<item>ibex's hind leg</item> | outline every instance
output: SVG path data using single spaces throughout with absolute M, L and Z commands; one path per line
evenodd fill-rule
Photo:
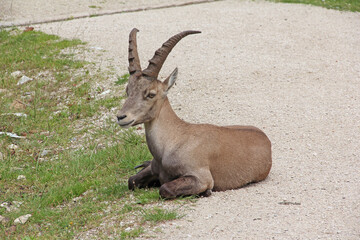
M 140 188 L 153 187 L 160 186 L 160 183 L 157 175 L 153 174 L 152 170 L 151 169 L 151 162 L 145 162 L 143 165 L 145 168 L 140 171 L 135 175 L 130 177 L 128 181 L 128 187 L 130 190 L 134 190 L 136 188 Z
M 206 197 L 211 195 L 211 190 L 207 188 L 207 184 L 202 184 L 197 177 L 193 176 L 184 176 L 171 181 L 164 184 L 160 187 L 160 193 L 161 197 L 169 199 L 174 198 L 181 196 L 197 195 L 202 196 L 206 196 Z

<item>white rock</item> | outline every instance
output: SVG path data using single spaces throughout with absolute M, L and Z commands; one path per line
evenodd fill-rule
M 7 208 L 10 204 L 8 202 L 4 202 L 0 204 L 0 208 L 1 207 Z
M 7 113 L 3 114 L 0 115 L 13 115 L 19 117 L 27 117 L 27 114 L 23 113 Z
M 95 191 L 91 189 L 87 191 L 82 194 L 84 196 L 88 195 L 89 194 L 94 192 Z
M 128 232 L 132 230 L 132 228 L 130 227 L 128 227 L 123 231 Z
M 8 147 L 9 149 L 13 149 L 14 150 L 18 148 L 18 146 L 14 144 L 10 144 Z
M 23 203 L 22 201 L 13 201 L 12 204 L 17 207 L 19 208 Z
M 99 47 L 90 47 L 91 49 L 100 50 L 105 50 L 103 48 Z
M 44 149 L 40 155 L 42 157 L 46 156 L 47 155 L 52 151 L 50 150 Z
M 9 223 L 9 219 L 5 217 L 0 215 L 0 224 L 1 222 L 4 226 L 8 221 Z
M 98 95 L 98 97 L 102 97 L 110 93 L 112 91 L 109 90 L 107 90 L 103 92 Z
M 25 224 L 32 215 L 31 214 L 28 214 L 21 216 L 17 218 L 14 220 L 14 224 Z
M 17 178 L 17 180 L 25 180 L 27 178 L 23 175 L 19 175 Z
M 12 73 L 11 72 L 11 76 L 15 78 L 19 78 L 22 74 L 22 72 L 20 71 L 16 71 Z
M 28 77 L 24 75 L 24 77 L 23 75 L 19 81 L 18 81 L 17 85 L 21 85 L 28 82 L 33 80 L 33 79 Z
M 78 202 L 83 198 L 81 196 L 77 197 L 76 197 L 72 199 L 73 202 L 76 203 L 74 202 Z
M 7 210 L 5 211 L 11 212 L 20 210 L 15 206 L 13 205 L 8 202 L 3 202 L 0 206 L 1 207 L 5 208 Z
M 16 167 L 11 167 L 10 170 L 13 171 L 22 171 L 23 169 L 24 168 Z
M 17 134 L 6 132 L 0 132 L 0 135 L 6 135 L 13 138 L 24 138 L 26 137 L 18 136 Z

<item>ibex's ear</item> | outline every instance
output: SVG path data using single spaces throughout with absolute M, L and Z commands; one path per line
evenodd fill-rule
M 165 79 L 164 83 L 166 87 L 166 91 L 167 91 L 172 87 L 175 82 L 177 78 L 178 70 L 178 68 L 174 68 L 176 69 L 170 74 L 170 76 Z

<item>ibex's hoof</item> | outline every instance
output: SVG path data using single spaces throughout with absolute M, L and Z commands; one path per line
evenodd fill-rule
M 166 185 L 167 184 L 165 184 L 161 186 L 159 192 L 160 196 L 163 198 L 167 199 L 171 199 L 176 197 L 175 193 L 170 190 Z
M 213 192 L 209 189 L 207 189 L 207 190 L 199 194 L 200 197 L 209 197 L 212 193 Z

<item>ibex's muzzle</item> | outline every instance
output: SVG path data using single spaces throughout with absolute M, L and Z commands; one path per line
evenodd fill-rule
M 130 120 L 130 118 L 126 115 L 119 115 L 117 116 L 118 124 L 123 128 L 127 128 L 131 126 L 133 125 L 131 124 L 135 121 L 134 120 Z

